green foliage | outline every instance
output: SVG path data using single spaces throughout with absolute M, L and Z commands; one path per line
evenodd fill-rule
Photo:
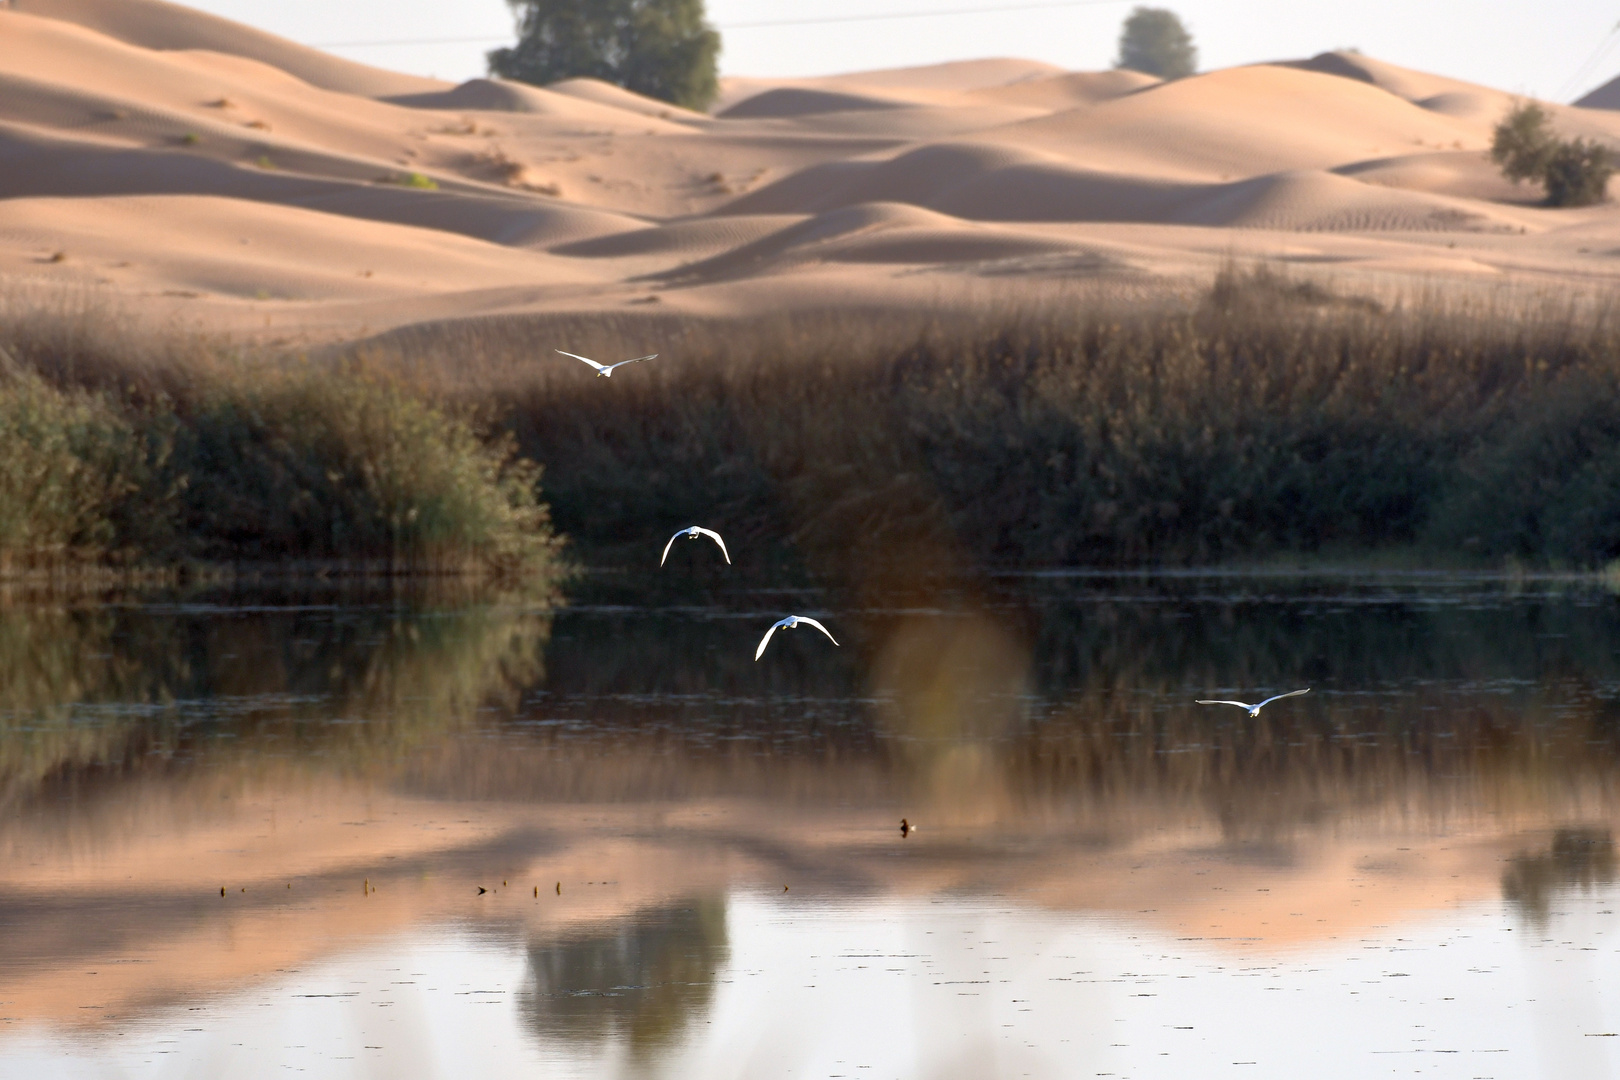
M 716 69 L 721 42 L 719 34 L 705 22 L 703 0 L 508 0 L 520 12 L 518 44 L 488 53 L 490 71 L 502 77 L 542 85 L 572 77 L 593 77 L 641 94 L 696 110 L 704 110 L 718 93 Z
M 1197 51 L 1190 35 L 1177 15 L 1168 9 L 1138 6 L 1124 21 L 1119 42 L 1119 55 L 1115 62 L 1116 67 L 1143 72 L 1168 80 L 1187 77 L 1195 73 L 1197 66 Z
M 423 190 L 437 190 L 439 186 L 435 180 L 419 172 L 414 171 L 400 178 L 399 183 L 405 187 Z
M 1597 204 L 1607 199 L 1607 185 L 1615 170 L 1615 158 L 1611 151 L 1598 143 L 1577 138 L 1559 143 L 1547 163 L 1543 177 L 1549 206 L 1573 207 Z
M 0 562 L 20 565 L 91 561 L 153 564 L 183 559 L 368 560 L 402 571 L 517 573 L 557 571 L 560 547 L 539 494 L 540 466 L 518 456 L 513 436 L 485 431 L 469 410 L 444 407 L 401 382 L 348 369 L 219 364 L 220 356 L 194 344 L 198 367 L 161 372 L 149 369 L 133 343 L 107 333 L 103 315 L 0 323 Z
M 1495 127 L 1491 155 L 1505 177 L 1516 183 L 1531 179 L 1545 186 L 1548 206 L 1569 207 L 1595 204 L 1606 199 L 1608 181 L 1615 171 L 1614 155 L 1605 146 L 1584 139 L 1560 140 L 1553 131 L 1546 111 L 1534 103 L 1522 103 L 1514 107 Z
M 383 558 L 403 566 L 455 566 L 478 560 L 501 570 L 546 562 L 556 550 L 546 507 L 538 501 L 539 466 L 517 457 L 511 437 L 483 438 L 467 417 L 436 407 L 391 381 L 311 369 L 218 389 L 197 406 L 180 435 L 174 468 L 186 478 L 185 529 L 212 556 L 246 555 L 263 558 Z
M 1551 130 L 1547 112 L 1534 102 L 1517 104 L 1494 128 L 1491 157 L 1506 178 L 1516 183 L 1528 180 L 1541 180 L 1558 139 Z
M 1480 438 L 1478 453 L 1461 463 L 1461 474 L 1431 525 L 1436 540 L 1476 547 L 1491 555 L 1594 566 L 1620 557 L 1620 373 L 1601 368 L 1574 372 L 1508 412 Z
M 0 557 L 17 562 L 102 558 L 140 534 L 142 539 L 165 531 L 165 500 L 140 499 L 143 493 L 156 494 L 156 475 L 168 454 L 168 432 L 154 424 L 141 431 L 109 395 L 92 391 L 61 391 L 0 354 L 0 443 L 6 450 L 0 457 Z

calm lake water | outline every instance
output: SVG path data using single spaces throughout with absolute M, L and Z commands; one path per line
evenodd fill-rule
M 1620 599 L 1588 585 L 1465 578 L 1027 577 L 826 595 L 598 574 L 555 611 L 510 598 L 309 589 L 0 602 L 0 1077 L 851 1077 L 1620 1077 L 1620 875 L 1612 835 L 1620 808 Z M 752 656 L 763 629 L 790 611 L 822 618 L 842 647 L 805 628 L 777 633 L 762 661 Z M 1193 698 L 1261 696 L 1307 686 L 1255 718 Z

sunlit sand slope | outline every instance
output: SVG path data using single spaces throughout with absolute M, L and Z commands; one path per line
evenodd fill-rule
M 371 68 L 160 0 L 19 0 L 0 10 L 0 279 L 8 289 L 101 289 L 147 314 L 236 329 L 331 337 L 456 314 L 601 312 L 654 302 L 662 312 L 736 316 L 845 304 L 916 307 L 1015 300 L 1034 288 L 1193 287 L 1228 258 L 1287 260 L 1380 290 L 1435 279 L 1531 288 L 1602 287 L 1620 273 L 1615 208 L 1541 208 L 1536 189 L 1503 181 L 1484 152 L 1511 95 L 1345 53 L 1216 71 L 1169 83 L 1131 72 L 1067 72 L 1032 60 L 994 59 L 794 80 L 727 79 L 711 115 L 696 113 L 584 78 L 540 88 L 479 78 L 458 86 Z M 1562 131 L 1620 144 L 1620 110 L 1548 106 Z

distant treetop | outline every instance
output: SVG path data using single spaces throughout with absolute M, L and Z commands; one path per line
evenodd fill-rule
M 571 77 L 593 77 L 649 97 L 699 111 L 706 109 L 718 92 L 716 61 L 722 45 L 719 33 L 705 21 L 704 0 L 507 0 L 518 14 L 518 43 L 513 47 L 494 50 L 487 55 L 491 74 L 540 86 Z
M 1116 67 L 1147 73 L 1168 80 L 1186 77 L 1195 73 L 1197 68 L 1197 51 L 1191 36 L 1175 13 L 1167 9 L 1138 6 L 1124 21 L 1119 42 L 1119 55 L 1115 62 Z

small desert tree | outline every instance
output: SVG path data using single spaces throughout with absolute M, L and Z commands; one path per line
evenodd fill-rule
M 1492 161 L 1497 164 L 1506 178 L 1517 184 L 1525 180 L 1541 180 L 1557 140 L 1550 127 L 1547 112 L 1534 102 L 1517 104 L 1495 127 L 1491 152 Z
M 487 55 L 491 72 L 502 77 L 540 85 L 566 78 L 584 76 L 600 79 L 644 95 L 694 109 L 704 110 L 717 94 L 716 60 L 721 47 L 720 34 L 705 22 L 703 0 L 507 0 L 518 13 L 518 43 L 513 47 L 494 50 Z
M 1560 140 L 1552 129 L 1546 110 L 1532 102 L 1517 104 L 1494 128 L 1491 156 L 1505 177 L 1516 183 L 1532 180 L 1543 185 L 1549 206 L 1562 207 L 1590 205 L 1605 200 L 1608 181 L 1615 171 L 1614 155 L 1605 146 L 1583 139 Z
M 1177 15 L 1168 9 L 1136 7 L 1123 23 L 1116 67 L 1139 71 L 1169 80 L 1190 76 L 1196 71 L 1197 51 L 1190 35 Z
M 1615 171 L 1614 156 L 1609 149 L 1593 141 L 1578 138 L 1558 143 L 1547 163 L 1543 177 L 1549 206 L 1583 206 L 1596 204 L 1606 199 L 1608 182 Z

